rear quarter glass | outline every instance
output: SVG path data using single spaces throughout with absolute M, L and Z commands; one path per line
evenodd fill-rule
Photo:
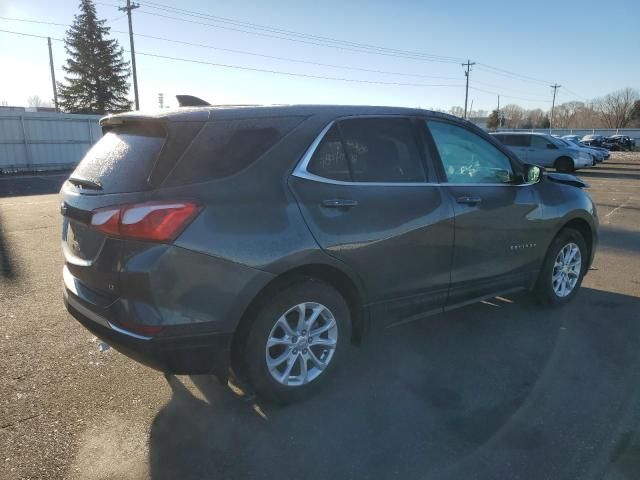
M 206 123 L 175 167 L 169 174 L 164 185 L 169 186 L 177 186 L 228 177 L 242 171 L 266 153 L 306 118 L 302 116 L 280 116 L 278 117 L 268 117 L 225 120 L 215 120 Z
M 82 178 L 98 183 L 102 186 L 100 193 L 125 193 L 145 190 L 149 188 L 148 179 L 166 139 L 165 129 L 162 125 L 149 123 L 133 123 L 116 126 L 106 131 L 103 137 L 90 149 L 71 176 Z

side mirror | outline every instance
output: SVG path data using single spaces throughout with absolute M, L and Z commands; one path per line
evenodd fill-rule
M 550 143 L 547 144 L 547 149 L 556 149 L 558 148 L 554 145 Z
M 531 184 L 541 182 L 542 174 L 544 170 L 543 168 L 536 165 L 526 164 L 524 166 L 524 183 Z

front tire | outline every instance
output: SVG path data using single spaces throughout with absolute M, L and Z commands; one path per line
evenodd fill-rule
M 556 236 L 548 250 L 534 290 L 534 295 L 540 303 L 551 306 L 560 306 L 569 302 L 576 294 L 582 283 L 588 263 L 589 252 L 585 241 L 581 233 L 571 228 L 566 228 Z
M 245 348 L 245 366 L 249 381 L 260 398 L 278 403 L 288 403 L 305 398 L 333 376 L 334 371 L 341 363 L 350 343 L 351 323 L 349 307 L 340 293 L 329 284 L 315 279 L 307 278 L 294 283 L 266 302 L 259 310 L 249 332 Z

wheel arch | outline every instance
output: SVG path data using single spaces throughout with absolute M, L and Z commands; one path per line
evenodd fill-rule
M 573 167 L 574 170 L 575 168 L 575 160 L 570 156 L 565 154 L 561 154 L 554 162 L 553 165 L 556 170 L 558 170 L 558 165 L 561 161 L 565 159 L 569 161 Z
M 593 249 L 594 245 L 593 231 L 592 227 L 587 220 L 580 217 L 576 217 L 563 224 L 556 234 L 556 236 L 563 230 L 569 228 L 576 230 L 581 234 L 586 243 L 589 250 L 589 258 L 592 258 Z
M 352 343 L 359 344 L 367 328 L 369 319 L 364 294 L 357 281 L 344 271 L 332 265 L 317 263 L 312 263 L 293 268 L 279 274 L 261 289 L 245 309 L 233 336 L 231 347 L 232 362 L 236 366 L 241 362 L 243 347 L 253 321 L 258 310 L 265 302 L 279 291 L 301 279 L 311 278 L 323 281 L 335 288 L 345 299 L 349 307 L 352 325 Z

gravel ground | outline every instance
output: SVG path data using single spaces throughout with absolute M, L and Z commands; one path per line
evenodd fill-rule
M 640 348 L 640 153 L 615 153 L 605 164 L 578 174 L 591 185 L 590 192 L 598 204 L 602 238 L 593 268 L 573 304 L 561 310 L 540 310 L 523 295 L 497 299 L 383 331 L 374 331 L 360 348 L 352 350 L 349 364 L 327 390 L 305 403 L 283 408 L 260 404 L 250 397 L 207 377 L 169 377 L 143 367 L 110 350 L 100 354 L 95 338 L 66 314 L 61 299 L 60 222 L 57 193 L 64 175 L 0 178 L 0 390 L 0 479 L 45 478 L 111 479 L 216 478 L 395 478 L 402 479 L 591 478 L 628 479 L 640 477 Z

